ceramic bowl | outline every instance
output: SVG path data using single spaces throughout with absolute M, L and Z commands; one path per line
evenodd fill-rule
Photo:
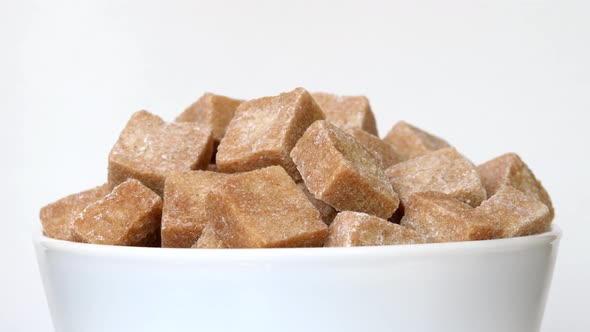
M 475 331 L 530 332 L 539 330 L 558 249 L 560 232 L 555 226 L 550 232 L 526 237 L 482 241 L 392 246 L 341 248 L 242 249 L 180 249 L 121 247 L 75 243 L 48 238 L 39 233 L 34 236 L 34 243 L 53 322 L 56 332 L 131 332 L 237 331 L 244 332 L 411 331 L 448 332 Z

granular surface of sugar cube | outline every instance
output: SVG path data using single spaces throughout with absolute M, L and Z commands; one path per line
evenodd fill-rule
M 474 165 L 453 148 L 445 148 L 392 166 L 385 171 L 394 189 L 400 196 L 401 201 L 405 204 L 411 194 L 418 192 L 435 191 L 447 194 L 474 207 L 478 205 L 488 197 Z
M 107 183 L 102 185 L 79 193 L 70 195 L 61 199 L 42 208 L 40 212 L 40 218 L 42 223 L 44 235 L 53 238 L 63 240 L 71 240 L 72 227 L 75 217 L 81 212 L 90 204 L 104 197 L 111 191 Z
M 337 213 L 333 207 L 326 203 L 316 198 L 307 188 L 304 182 L 297 182 L 297 186 L 305 195 L 308 199 L 320 213 L 322 220 L 329 226 L 332 221 Z
M 260 98 L 242 103 L 237 109 L 218 148 L 216 159 L 217 166 L 221 172 L 231 173 L 248 171 L 274 165 L 282 166 L 295 181 L 301 178 L 289 155 L 291 150 L 304 132 L 315 121 L 324 118 L 324 114 L 308 92 L 302 88 L 298 88 L 290 92 L 284 93 L 277 96 Z
M 139 111 L 132 116 L 113 147 L 109 155 L 109 166 L 108 181 L 111 189 L 130 178 L 138 179 L 145 185 L 162 196 L 165 178 L 171 174 L 179 172 L 207 168 L 213 151 L 213 141 L 210 128 L 203 128 L 194 123 L 167 123 L 157 116 L 145 111 Z
M 429 242 L 448 242 L 493 239 L 499 237 L 501 232 L 496 222 L 488 218 L 486 215 L 476 212 L 474 208 L 448 195 L 438 192 L 423 192 L 412 194 L 405 204 L 405 214 L 401 221 L 402 226 L 410 227 L 426 237 Z
M 542 233 L 548 230 L 551 223 L 552 217 L 548 207 L 536 198 L 510 186 L 503 186 L 495 192 L 495 194 L 481 204 L 476 210 L 484 214 L 496 222 L 500 227 L 502 232 L 500 236 L 505 238 L 523 236 Z
M 386 142 L 382 140 L 378 137 L 358 128 L 351 129 L 347 129 L 346 132 L 354 137 L 370 152 L 378 159 L 380 160 L 384 168 L 387 168 L 395 164 L 399 163 L 401 159 L 398 155 L 393 146 Z
M 317 198 L 329 204 L 339 211 L 352 211 L 363 212 L 383 218 L 389 218 L 398 207 L 399 199 L 385 176 L 381 163 L 370 153 L 365 149 L 359 141 L 327 121 L 318 121 L 309 127 L 292 151 L 291 155 L 308 189 Z
M 478 166 L 477 170 L 480 176 L 482 182 L 486 189 L 488 196 L 494 195 L 498 190 L 504 186 L 509 185 L 535 198 L 545 204 L 549 209 L 552 219 L 554 215 L 554 209 L 549 195 L 545 189 L 522 159 L 516 153 L 507 153 Z
M 207 249 L 217 249 L 228 248 L 215 232 L 214 227 L 208 224 L 204 229 L 202 234 L 196 242 L 192 246 L 192 248 Z
M 384 141 L 392 145 L 402 161 L 407 160 L 424 155 L 433 151 L 445 148 L 450 147 L 448 143 L 442 139 L 401 120 L 393 127 L 384 139 Z
M 165 183 L 161 233 L 162 247 L 167 247 L 188 248 L 198 239 L 209 220 L 209 217 L 205 205 L 206 197 L 210 191 L 222 185 L 226 178 L 232 175 L 205 171 L 191 171 L 173 174 L 167 177 Z
M 195 122 L 204 126 L 212 129 L 212 136 L 215 144 L 217 145 L 225 133 L 227 127 L 234 115 L 235 109 L 244 101 L 210 93 L 205 93 L 194 103 L 189 107 L 174 120 L 178 122 Z
M 223 243 L 232 248 L 304 247 L 315 247 L 322 246 L 327 236 L 327 226 L 322 220 L 319 213 L 312 204 L 298 188 L 295 183 L 281 166 L 272 166 L 263 169 L 237 174 L 227 179 L 224 184 L 207 196 L 207 207 L 215 232 Z
M 320 106 L 326 117 L 326 119 L 341 129 L 347 129 L 358 128 L 374 135 L 378 137 L 378 131 L 375 118 L 370 106 L 369 101 L 365 96 L 340 96 L 332 94 L 318 92 L 312 94 L 313 97 Z
M 329 236 L 325 246 L 330 247 L 372 246 L 426 243 L 426 238 L 414 230 L 410 228 L 399 225 L 377 217 L 357 212 L 345 211 L 338 214 L 329 228 Z
M 135 179 L 129 179 L 116 187 L 105 197 L 87 206 L 74 220 L 72 232 L 72 239 L 77 242 L 129 246 L 160 246 L 160 222 L 162 210 L 162 199 L 154 192 Z

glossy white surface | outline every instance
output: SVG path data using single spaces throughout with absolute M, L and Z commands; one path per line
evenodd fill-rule
M 560 231 L 555 229 L 545 234 L 519 238 L 487 241 L 382 247 L 206 250 L 117 247 L 73 243 L 47 238 L 39 234 L 34 237 L 38 260 L 56 332 L 133 331 L 156 332 L 209 331 L 271 332 L 282 331 L 340 331 L 431 331 L 444 332 L 481 331 L 526 332 L 539 330 L 557 253 Z

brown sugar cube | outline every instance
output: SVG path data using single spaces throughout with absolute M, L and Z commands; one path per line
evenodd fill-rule
M 281 166 L 272 166 L 263 169 L 237 174 L 227 179 L 224 184 L 210 193 L 207 197 L 206 207 L 209 212 L 215 232 L 223 243 L 232 248 L 302 247 L 315 247 L 322 246 L 327 236 L 327 226 L 321 219 L 319 213 L 297 187 L 295 183 Z
M 503 186 L 491 197 L 480 205 L 476 210 L 486 215 L 500 225 L 501 231 L 500 237 L 508 238 L 542 233 L 548 230 L 552 219 L 549 209 L 546 205 L 532 196 L 510 186 Z
M 424 131 L 403 121 L 400 121 L 394 126 L 384 139 L 384 141 L 392 145 L 402 161 L 407 160 L 424 155 L 437 150 L 450 147 L 448 143 L 442 139 Z
M 357 128 L 353 128 L 351 129 L 347 129 L 346 132 L 354 137 L 370 152 L 378 159 L 380 160 L 384 168 L 387 168 L 402 161 L 393 147 L 393 146 L 380 139 L 380 138 L 365 131 Z
M 497 224 L 485 215 L 477 212 L 474 208 L 448 195 L 438 192 L 424 192 L 412 194 L 405 204 L 405 215 L 401 221 L 401 225 L 409 227 L 428 238 L 429 242 L 447 242 L 477 240 L 491 239 L 496 238 L 500 235 L 500 230 Z
M 71 234 L 73 222 L 76 216 L 86 208 L 90 204 L 104 197 L 111 191 L 107 184 L 98 187 L 75 194 L 70 195 L 61 199 L 42 208 L 40 212 L 40 218 L 42 223 L 44 235 L 53 238 L 63 240 L 71 240 Z
M 315 197 L 307 188 L 304 182 L 297 182 L 297 186 L 305 195 L 308 199 L 320 213 L 322 220 L 328 225 L 330 225 L 337 213 L 333 207 L 326 203 L 320 200 L 315 198 Z
M 551 219 L 554 215 L 554 209 L 550 197 L 540 181 L 538 181 L 533 173 L 518 155 L 514 153 L 507 153 L 483 164 L 478 166 L 477 170 L 489 197 L 496 193 L 502 186 L 509 185 L 527 194 L 532 196 L 543 203 L 549 208 Z
M 111 189 L 129 178 L 134 178 L 139 180 L 145 185 L 162 196 L 165 179 L 168 175 L 179 172 L 206 168 L 211 158 L 213 143 L 210 129 L 204 129 L 193 123 L 165 123 L 161 118 L 146 111 L 139 111 L 132 116 L 113 147 L 109 156 L 109 167 L 108 180 Z
M 235 109 L 244 101 L 210 93 L 205 93 L 194 103 L 189 107 L 174 120 L 177 122 L 194 122 L 205 125 L 204 126 L 212 129 L 212 135 L 215 145 L 219 143 L 224 135 L 227 127 L 234 115 Z
M 431 191 L 442 192 L 470 205 L 476 207 L 486 199 L 486 192 L 481 182 L 474 165 L 453 148 L 445 148 L 420 157 L 415 158 L 395 165 L 389 168 L 385 171 L 394 189 L 400 196 L 401 201 L 404 205 L 412 193 Z
M 327 120 L 331 122 L 338 127 L 342 129 L 347 129 L 358 128 L 378 137 L 378 131 L 375 118 L 370 106 L 368 99 L 364 96 L 341 96 L 325 93 L 313 93 L 312 95 L 323 111 Z
M 72 232 L 72 240 L 78 242 L 100 244 L 130 246 L 159 246 L 160 222 L 162 207 L 162 200 L 159 196 L 136 179 L 129 179 L 113 189 L 111 193 L 86 207 L 74 220 Z
M 329 204 L 339 211 L 352 211 L 363 212 L 383 218 L 389 218 L 399 206 L 399 199 L 386 178 L 381 163 L 366 150 L 359 141 L 327 121 L 318 121 L 311 125 L 291 152 L 291 156 L 303 178 L 308 189 L 317 198 Z
M 301 178 L 289 155 L 290 151 L 308 127 L 315 121 L 324 118 L 324 114 L 308 92 L 302 88 L 298 88 L 290 92 L 284 93 L 277 96 L 260 98 L 242 103 L 237 109 L 218 148 L 216 159 L 217 166 L 221 172 L 231 173 L 248 171 L 274 165 L 282 166 L 296 181 Z
M 198 239 L 209 220 L 205 204 L 206 197 L 210 191 L 222 184 L 229 175 L 227 174 L 204 171 L 192 171 L 190 172 L 177 173 L 167 177 L 165 183 L 161 233 L 162 247 L 167 247 L 188 248 Z
M 204 228 L 202 235 L 198 239 L 192 246 L 191 248 L 208 249 L 217 249 L 228 248 L 227 246 L 220 238 L 216 233 L 212 225 L 209 225 Z
M 412 229 L 388 221 L 374 216 L 363 213 L 346 211 L 338 214 L 329 228 L 329 236 L 325 246 L 330 247 L 374 246 L 425 243 L 426 238 Z

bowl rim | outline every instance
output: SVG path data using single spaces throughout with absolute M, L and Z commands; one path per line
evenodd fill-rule
M 40 227 L 33 233 L 33 244 L 38 250 L 51 251 L 78 256 L 89 256 L 116 257 L 120 259 L 169 261 L 182 260 L 217 261 L 237 260 L 242 261 L 257 261 L 266 259 L 299 260 L 334 258 L 350 259 L 351 257 L 368 256 L 375 258 L 396 256 L 400 257 L 433 256 L 455 254 L 478 254 L 486 252 L 511 252 L 545 246 L 560 242 L 562 231 L 557 225 L 552 225 L 549 231 L 538 234 L 520 237 L 488 240 L 434 243 L 398 245 L 351 247 L 290 248 L 257 248 L 211 249 L 169 248 L 158 248 L 120 246 L 80 243 L 50 238 L 44 235 Z

